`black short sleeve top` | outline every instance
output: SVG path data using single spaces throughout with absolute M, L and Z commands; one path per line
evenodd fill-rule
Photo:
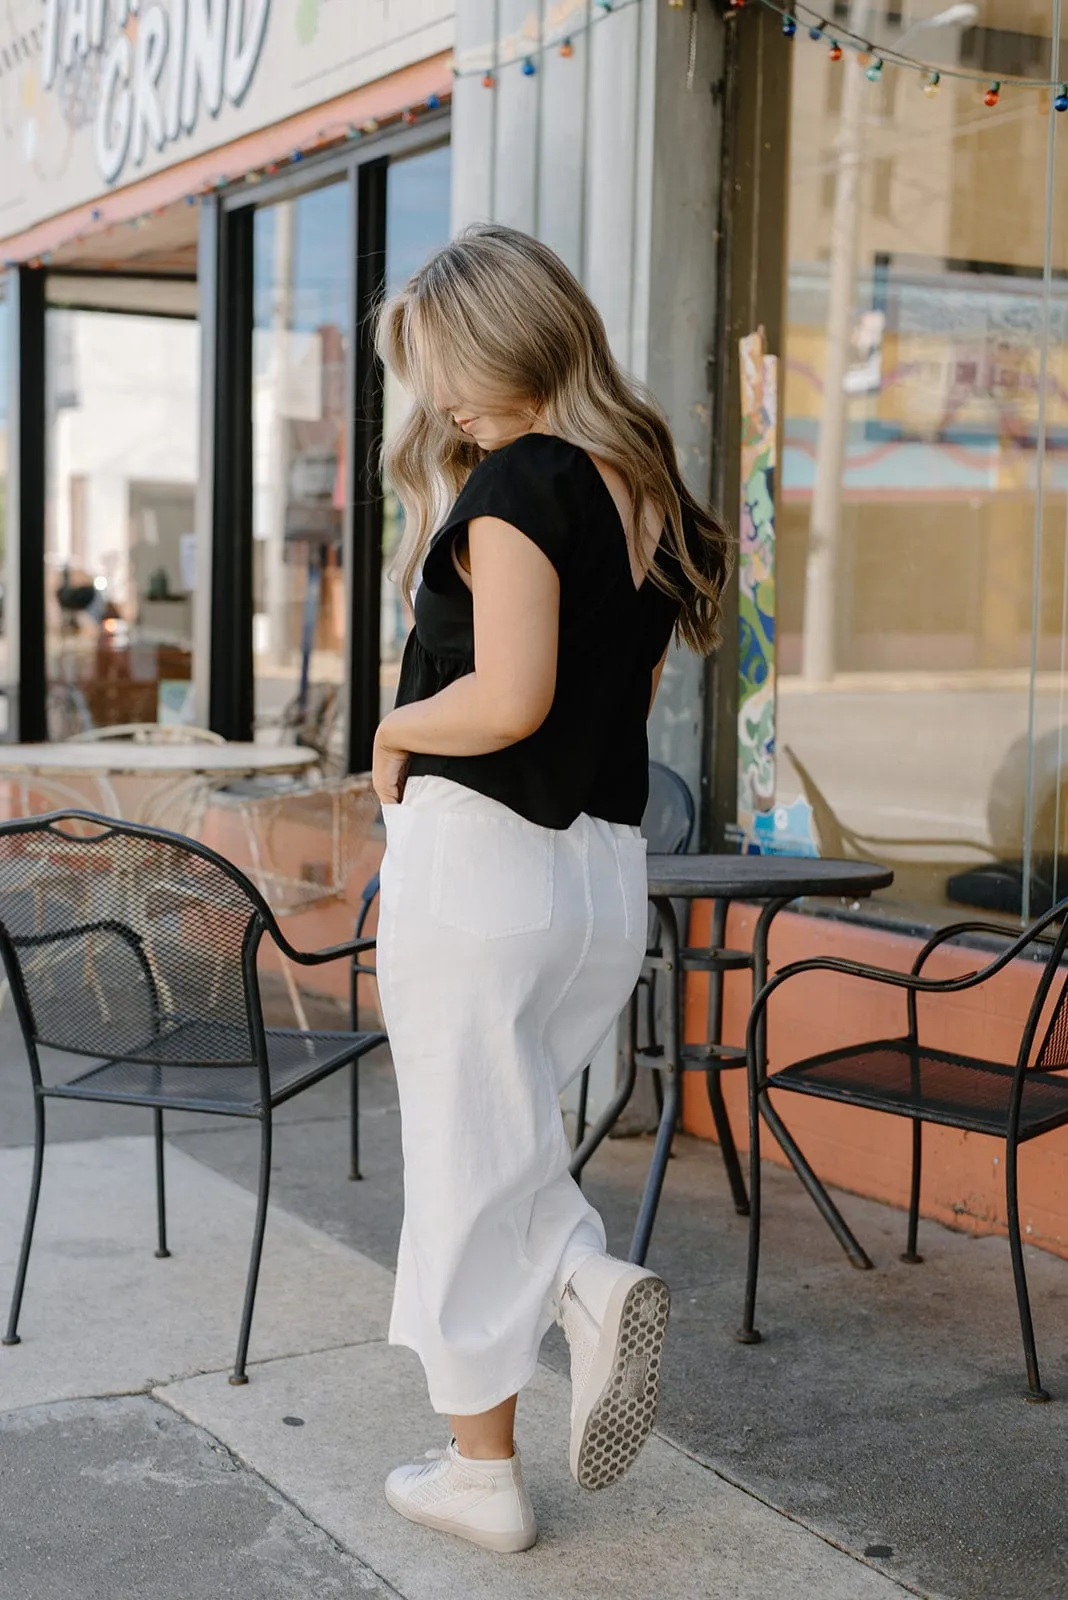
M 580 813 L 638 825 L 648 797 L 647 717 L 653 670 L 668 644 L 678 616 L 678 604 L 648 579 L 636 590 L 632 578 L 626 537 L 614 499 L 586 451 L 550 435 L 528 434 L 487 455 L 473 471 L 428 548 L 414 605 L 415 623 L 401 662 L 397 705 L 428 698 L 474 669 L 473 599 L 452 558 L 453 542 L 475 516 L 490 516 L 510 523 L 534 542 L 554 564 L 561 584 L 556 693 L 545 721 L 532 735 L 502 750 L 476 756 L 412 755 L 410 775 L 441 775 L 498 800 L 537 825 L 566 830 Z M 678 564 L 662 550 L 656 560 L 670 574 Z

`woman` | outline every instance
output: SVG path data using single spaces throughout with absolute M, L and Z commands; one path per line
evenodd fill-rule
M 380 353 L 414 404 L 385 453 L 385 469 L 407 512 L 399 560 L 405 594 L 422 571 L 394 709 L 377 730 L 373 776 L 386 824 L 377 956 L 381 996 L 400 1091 L 406 1202 L 389 1339 L 421 1356 L 434 1409 L 450 1417 L 449 1448 L 389 1475 L 386 1498 L 402 1515 L 500 1552 L 528 1548 L 537 1533 L 512 1434 L 518 1392 L 533 1374 L 543 1333 L 558 1319 L 569 1341 L 572 1367 L 571 1470 L 591 1490 L 615 1480 L 633 1461 L 654 1423 L 669 1291 L 655 1273 L 607 1257 L 602 1222 L 572 1179 L 558 1098 L 611 1030 L 639 975 L 646 941 L 645 845 L 638 828 L 648 793 L 646 722 L 673 633 L 701 653 L 714 645 L 730 549 L 722 528 L 683 488 L 663 415 L 615 366 L 600 317 L 577 281 L 549 249 L 523 234 L 495 225 L 473 227 L 430 259 L 380 315 Z

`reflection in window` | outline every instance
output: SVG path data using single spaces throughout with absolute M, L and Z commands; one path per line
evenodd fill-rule
M 49 737 L 56 739 L 115 723 L 192 721 L 192 611 L 195 570 L 194 509 L 198 404 L 199 336 L 193 321 L 51 309 L 47 313 L 47 464 L 45 610 Z
M 387 180 L 387 292 L 399 290 L 434 250 L 449 241 L 450 151 L 446 145 L 391 163 Z M 399 662 L 411 623 L 410 608 L 386 570 L 390 565 L 402 535 L 402 516 L 399 501 L 386 485 L 384 507 L 381 624 L 381 715 L 392 708 Z M 387 437 L 403 412 L 407 400 L 387 373 L 384 400 L 384 429 Z
M 256 211 L 254 230 L 253 442 L 254 482 L 253 513 L 253 641 L 256 725 L 264 737 L 277 737 L 279 727 L 295 728 L 302 739 L 325 753 L 339 751 L 341 687 L 344 677 L 346 627 L 342 542 L 346 486 L 346 378 L 349 338 L 351 264 L 339 243 L 348 236 L 349 186 L 338 183 Z
M 938 96 L 917 95 L 911 77 L 873 101 L 860 64 L 805 50 L 793 56 L 787 324 L 782 371 L 783 449 L 776 539 L 778 700 L 774 799 L 785 847 L 882 858 L 897 870 L 893 897 L 904 909 L 958 917 L 960 905 L 1018 915 L 1051 901 L 1057 827 L 1068 836 L 1060 775 L 1068 766 L 1063 697 L 1065 525 L 1068 496 L 1068 259 L 1055 259 L 1045 283 L 1047 115 L 1040 115 L 1039 94 L 1020 95 L 1016 114 L 985 119 L 978 87 L 944 78 Z M 947 69 L 975 56 L 1032 76 L 1051 76 L 1053 2 L 1034 5 L 1003 34 L 1008 7 L 984 0 L 974 32 L 942 25 L 910 33 L 909 50 Z M 846 73 L 839 112 L 828 113 L 828 73 Z M 892 46 L 894 34 L 867 3 L 878 45 Z M 854 203 L 840 186 L 852 160 L 860 161 Z M 1040 399 L 1044 344 L 1050 365 L 1043 438 Z M 1025 824 L 1030 761 L 1035 777 L 1033 828 Z M 1027 742 L 1033 714 L 1038 753 Z
M 6 559 L 8 551 L 7 527 L 8 446 L 9 434 L 8 410 L 11 390 L 11 304 L 7 297 L 4 277 L 0 272 L 0 686 L 5 687 L 9 684 L 7 652 L 6 605 L 8 598 L 7 571 Z M 0 699 L 0 735 L 8 732 L 7 699 Z

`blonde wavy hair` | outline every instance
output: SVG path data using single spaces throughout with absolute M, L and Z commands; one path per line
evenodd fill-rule
M 379 312 L 377 344 L 381 359 L 411 397 L 411 409 L 383 449 L 383 470 L 405 509 L 406 527 L 394 564 L 403 591 L 410 596 L 428 542 L 472 470 L 487 454 L 434 403 L 436 381 L 447 373 L 449 385 L 473 384 L 539 419 L 540 428 L 607 462 L 623 478 L 633 510 L 628 537 L 641 552 L 645 510 L 651 505 L 664 520 L 661 545 L 678 562 L 678 582 L 646 561 L 648 578 L 681 604 L 676 637 L 702 655 L 718 643 L 723 588 L 732 564 L 732 541 L 722 523 L 682 484 L 668 422 L 651 394 L 620 370 L 610 349 L 603 321 L 583 288 L 555 253 L 534 238 L 499 224 L 472 225 L 433 256 Z

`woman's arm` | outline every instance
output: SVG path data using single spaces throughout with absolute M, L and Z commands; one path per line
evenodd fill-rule
M 400 799 L 409 752 L 462 756 L 485 754 L 514 744 L 536 731 L 548 713 L 555 693 L 559 622 L 559 578 L 551 562 L 533 542 L 512 525 L 497 518 L 478 517 L 469 524 L 468 543 L 474 616 L 475 670 L 428 699 L 397 708 L 382 721 L 376 736 L 373 782 L 381 801 Z

